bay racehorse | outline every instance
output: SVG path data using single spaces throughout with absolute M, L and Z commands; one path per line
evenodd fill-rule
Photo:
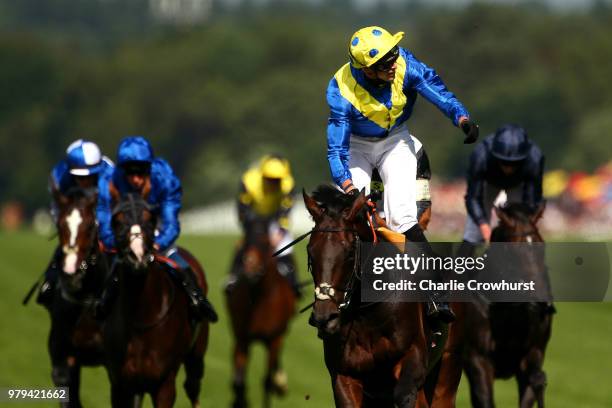
M 258 219 L 247 222 L 243 244 L 237 251 L 233 267 L 238 269 L 238 280 L 232 289 L 227 292 L 227 304 L 235 340 L 233 358 L 233 373 L 234 407 L 247 407 L 246 394 L 246 370 L 250 344 L 255 341 L 261 341 L 267 349 L 267 370 L 264 382 L 264 407 L 270 406 L 270 394 L 284 395 L 287 390 L 287 380 L 285 372 L 281 369 L 280 358 L 283 339 L 289 323 L 295 312 L 296 296 L 289 283 L 278 271 L 276 259 L 272 255 L 273 250 L 269 237 L 269 221 L 265 219 Z
M 74 188 L 65 195 L 55 190 L 53 196 L 58 208 L 57 225 L 60 252 L 58 286 L 49 309 L 51 320 L 51 328 L 48 340 L 48 348 L 52 364 L 52 379 L 56 386 L 68 387 L 70 401 L 60 404 L 66 407 L 80 407 L 79 387 L 81 367 L 102 365 L 104 356 L 101 325 L 93 318 L 94 303 L 101 293 L 108 269 L 106 258 L 102 252 L 98 243 L 98 234 L 95 209 L 97 200 L 96 194 Z
M 397 302 L 365 303 L 360 300 L 360 271 L 358 251 L 359 242 L 373 242 L 373 233 L 367 219 L 367 198 L 362 194 L 356 197 L 344 194 L 332 186 L 322 185 L 310 196 L 304 192 L 304 202 L 315 223 L 307 249 L 310 268 L 315 287 L 315 299 L 310 323 L 317 328 L 319 337 L 323 339 L 325 360 L 331 379 L 335 402 L 337 407 L 425 407 L 430 406 L 453 407 L 461 373 L 460 356 L 456 350 L 457 338 L 452 324 L 448 334 L 449 338 L 442 352 L 429 349 L 430 332 L 421 303 Z M 430 361 L 434 353 L 443 357 Z
M 172 407 L 176 398 L 175 379 L 180 366 L 184 364 L 186 375 L 184 388 L 193 407 L 199 407 L 200 384 L 204 373 L 204 354 L 208 344 L 209 323 L 206 319 L 196 324 L 190 316 L 187 296 L 172 276 L 170 261 L 153 253 L 153 243 L 156 220 L 154 209 L 142 196 L 134 193 L 119 197 L 118 193 L 111 185 L 111 194 L 115 203 L 112 222 L 117 244 L 116 275 L 118 279 L 118 294 L 105 323 L 104 336 L 108 374 L 111 382 L 111 397 L 113 407 L 127 407 L 138 406 L 144 393 L 150 393 L 155 407 Z M 183 249 L 178 248 L 192 268 L 204 294 L 208 291 L 203 269 L 192 255 Z
M 481 408 L 494 408 L 493 385 L 495 378 L 516 378 L 519 392 L 519 407 L 524 408 L 531 407 L 537 402 L 540 408 L 544 407 L 544 394 L 546 383 L 546 377 L 543 367 L 545 351 L 551 334 L 552 316 L 554 309 L 551 303 L 539 302 L 521 302 L 517 303 L 492 303 L 485 305 L 474 303 L 466 303 L 465 371 L 469 380 L 472 405 Z M 530 252 L 529 247 L 544 242 L 536 225 L 543 213 L 544 205 L 540 206 L 535 212 L 521 204 L 511 204 L 506 207 L 494 209 L 501 223 L 492 232 L 491 242 L 503 242 L 524 243 L 513 258 L 512 268 L 523 271 L 524 275 L 535 282 L 537 286 L 548 285 L 542 245 Z

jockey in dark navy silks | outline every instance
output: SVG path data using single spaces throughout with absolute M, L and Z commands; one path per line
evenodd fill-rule
M 508 203 L 521 202 L 535 209 L 542 203 L 542 186 L 544 162 L 544 157 L 539 147 L 527 137 L 526 130 L 516 125 L 509 124 L 501 127 L 493 134 L 485 138 L 474 150 L 470 158 L 467 179 L 467 193 L 465 197 L 466 208 L 468 213 L 463 240 L 467 243 L 474 244 L 489 242 L 491 234 L 490 219 L 492 208 L 501 191 L 505 192 L 505 199 L 499 198 Z
M 108 183 L 113 174 L 114 165 L 111 160 L 101 154 L 99 147 L 93 142 L 80 139 L 70 144 L 66 151 L 66 157 L 54 166 L 49 177 L 49 190 L 53 197 L 57 193 L 65 195 L 74 190 L 79 190 L 88 194 L 100 196 L 108 194 Z M 62 252 L 58 246 L 45 272 L 45 280 L 42 284 L 36 301 L 48 307 L 52 302 L 55 285 L 57 281 L 59 260 Z M 58 211 L 55 197 L 51 203 L 51 212 L 53 219 L 57 221 Z M 98 212 L 100 208 L 100 202 L 98 198 Z
M 154 244 L 154 249 L 158 252 L 174 261 L 179 267 L 176 271 L 176 276 L 187 293 L 190 300 L 190 305 L 195 317 L 200 319 L 205 317 L 212 321 L 217 321 L 217 315 L 214 309 L 197 284 L 194 273 L 188 263 L 181 255 L 174 244 L 179 235 L 180 229 L 178 215 L 181 208 L 182 190 L 180 181 L 174 173 L 170 165 L 163 159 L 154 156 L 152 147 L 144 137 L 139 136 L 125 137 L 118 146 L 117 161 L 117 166 L 112 176 L 112 185 L 121 195 L 132 192 L 140 193 L 146 184 L 151 186 L 146 200 L 153 205 L 158 218 L 158 222 Z M 111 224 L 112 212 L 110 196 L 104 196 L 101 205 L 99 217 L 102 242 L 107 249 L 115 249 L 115 240 Z M 97 315 L 101 318 L 106 315 L 117 288 L 117 277 L 114 273 L 98 306 Z
M 337 186 L 348 194 L 358 194 L 364 187 L 369 194 L 373 168 L 377 169 L 384 186 L 384 212 L 389 228 L 406 236 L 406 242 L 418 243 L 422 253 L 434 255 L 417 219 L 418 212 L 417 201 L 428 201 L 429 197 L 424 192 L 427 178 L 417 177 L 419 162 L 418 153 L 423 150 L 421 142 L 410 133 L 410 119 L 418 94 L 435 105 L 451 122 L 465 133 L 464 144 L 474 143 L 478 136 L 478 127 L 464 106 L 446 86 L 436 71 L 420 61 L 409 51 L 398 45 L 405 33 L 399 32 L 393 35 L 382 27 L 371 26 L 360 29 L 352 35 L 348 45 L 349 62 L 342 66 L 331 79 L 327 88 L 327 101 L 330 108 L 327 131 L 327 156 L 332 177 Z M 429 317 L 438 317 L 443 321 L 452 321 L 454 316 L 446 303 L 433 301 L 440 295 L 432 293 L 427 312 Z

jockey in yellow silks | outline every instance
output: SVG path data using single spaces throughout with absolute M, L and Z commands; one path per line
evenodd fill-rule
M 238 213 L 240 222 L 245 232 L 250 222 L 257 220 L 266 220 L 269 226 L 268 230 L 271 244 L 274 251 L 278 250 L 292 241 L 293 239 L 289 230 L 289 215 L 294 203 L 293 197 L 295 181 L 291 173 L 290 165 L 287 159 L 277 155 L 269 155 L 262 158 L 257 166 L 249 169 L 242 175 L 238 200 Z M 292 253 L 292 248 L 288 248 L 277 259 L 279 273 L 287 279 L 299 296 L 299 290 L 295 263 Z M 239 266 L 236 262 L 228 280 L 227 289 L 230 290 L 239 277 Z

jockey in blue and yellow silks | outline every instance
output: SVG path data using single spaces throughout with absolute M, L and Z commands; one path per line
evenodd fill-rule
M 261 159 L 258 165 L 247 170 L 241 177 L 240 189 L 238 197 L 238 213 L 239 219 L 245 233 L 250 222 L 257 220 L 266 220 L 269 225 L 269 233 L 271 245 L 275 251 L 290 243 L 293 239 L 289 229 L 289 215 L 294 203 L 293 198 L 295 182 L 287 159 L 278 155 L 267 155 Z M 287 279 L 298 296 L 300 295 L 296 266 L 292 253 L 292 248 L 287 248 L 277 259 L 279 273 Z M 240 271 L 240 250 L 233 265 L 226 289 L 230 291 L 239 277 Z
M 194 317 L 200 319 L 205 317 L 214 322 L 218 319 L 216 312 L 201 290 L 189 264 L 182 256 L 174 244 L 179 235 L 180 229 L 178 215 L 181 208 L 182 190 L 181 183 L 167 161 L 154 155 L 153 150 L 148 140 L 141 136 L 131 136 L 123 139 L 120 143 L 117 154 L 117 167 L 113 173 L 111 185 L 121 195 L 134 192 L 141 193 L 145 188 L 149 191 L 146 200 L 154 206 L 158 222 L 153 246 L 155 250 L 174 261 L 179 266 L 175 270 L 175 274 L 188 296 Z M 102 240 L 107 249 L 115 249 L 115 240 L 111 224 L 112 216 L 112 205 L 110 197 L 103 197 L 99 217 Z M 99 319 L 105 317 L 116 294 L 118 285 L 118 279 L 114 270 L 96 310 Z
M 66 195 L 75 190 L 79 190 L 88 195 L 94 196 L 98 199 L 97 209 L 99 213 L 101 203 L 100 196 L 108 195 L 108 183 L 113 174 L 114 165 L 112 161 L 102 154 L 96 143 L 87 140 L 79 139 L 69 145 L 66 151 L 66 157 L 54 166 L 49 177 L 49 190 L 53 197 L 51 204 L 51 216 L 57 222 L 57 207 L 56 194 Z M 41 286 L 37 299 L 39 304 L 49 307 L 53 299 L 54 290 L 58 276 L 58 263 L 62 253 L 61 248 L 57 247 L 45 272 L 45 280 Z
M 467 134 L 464 143 L 474 143 L 478 136 L 478 127 L 469 117 L 468 111 L 448 89 L 434 70 L 420 61 L 411 53 L 398 45 L 403 36 L 403 31 L 392 35 L 381 27 L 371 26 L 359 30 L 351 37 L 348 47 L 350 62 L 341 67 L 330 81 L 327 90 L 327 99 L 330 109 L 327 132 L 329 165 L 334 182 L 348 194 L 356 194 L 363 188 L 369 193 L 372 170 L 377 168 L 384 185 L 384 209 L 387 222 L 390 228 L 406 235 L 406 241 L 422 243 L 424 253 L 433 253 L 417 221 L 417 153 L 423 145 L 410 134 L 408 124 L 418 93 L 436 106 L 453 122 Z M 452 320 L 452 315 L 447 305 L 430 302 L 429 315 L 438 315 L 444 320 Z

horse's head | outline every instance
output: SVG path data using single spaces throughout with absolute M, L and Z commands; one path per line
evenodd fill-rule
M 268 219 L 262 218 L 258 218 L 253 220 L 249 220 L 245 226 L 245 234 L 244 245 L 242 255 L 242 269 L 243 275 L 249 282 L 255 282 L 263 276 L 269 265 L 272 260 L 271 253 L 271 248 L 269 236 L 269 227 L 270 223 Z
M 315 223 L 313 231 L 307 248 L 309 260 L 309 264 L 315 287 L 315 300 L 310 320 L 310 324 L 318 328 L 320 337 L 337 333 L 340 328 L 340 316 L 341 306 L 344 302 L 348 287 L 355 275 L 359 273 L 359 267 L 357 253 L 360 237 L 367 240 L 370 233 L 365 216 L 367 199 L 363 193 L 357 196 L 346 195 L 331 186 L 322 185 L 314 192 L 312 197 L 303 192 L 304 202 Z
M 58 208 L 57 225 L 59 244 L 63 254 L 61 268 L 62 272 L 61 276 L 66 288 L 72 291 L 81 290 L 83 278 L 87 268 L 87 260 L 97 245 L 97 228 L 95 207 L 97 202 L 97 196 L 95 192 L 75 189 L 63 194 L 57 190 L 53 190 L 53 196 Z
M 145 270 L 151 260 L 151 255 L 153 251 L 154 237 L 156 222 L 156 218 L 153 206 L 147 202 L 145 198 L 139 193 L 128 193 L 121 196 L 111 183 L 110 189 L 114 205 L 112 213 L 112 226 L 115 237 L 117 249 L 121 260 L 128 263 L 132 266 L 134 271 L 141 271 Z
M 536 242 L 543 242 L 543 241 L 536 224 L 542 216 L 545 208 L 544 201 L 538 208 L 534 210 L 530 207 L 521 203 L 515 203 L 509 204 L 503 207 L 495 207 L 495 211 L 500 221 L 498 225 L 493 231 L 491 241 L 502 242 L 525 242 L 529 243 Z

